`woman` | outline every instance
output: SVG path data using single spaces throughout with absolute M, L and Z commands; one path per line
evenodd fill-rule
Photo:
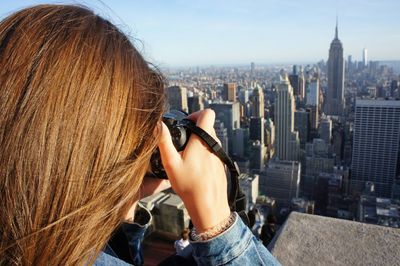
M 40 5 L 20 11 L 4 19 L 0 24 L 0 201 L 2 205 L 0 216 L 0 264 L 57 265 L 93 264 L 97 258 L 111 257 L 102 251 L 114 230 L 122 223 L 133 221 L 137 201 L 144 195 L 166 185 L 161 181 L 144 179 L 153 150 L 159 146 L 163 163 L 173 189 L 182 198 L 196 228 L 193 244 L 195 258 L 199 264 L 232 264 L 252 261 L 256 264 L 276 263 L 272 256 L 255 240 L 236 214 L 230 212 L 227 200 L 224 168 L 220 160 L 210 152 L 197 136 L 192 136 L 184 152 L 180 155 L 174 148 L 167 127 L 160 122 L 165 104 L 162 78 L 140 55 L 125 35 L 109 22 L 82 7 L 59 5 Z M 207 110 L 190 116 L 199 126 L 214 136 L 214 112 Z

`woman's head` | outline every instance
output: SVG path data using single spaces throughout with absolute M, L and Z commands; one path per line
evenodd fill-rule
M 10 262 L 26 264 L 76 264 L 93 260 L 136 197 L 151 154 L 157 143 L 157 125 L 164 110 L 163 80 L 159 74 L 151 68 L 133 46 L 127 37 L 109 22 L 82 7 L 58 5 L 41 5 L 17 12 L 0 22 L 0 199 L 2 207 L 0 214 L 0 262 Z

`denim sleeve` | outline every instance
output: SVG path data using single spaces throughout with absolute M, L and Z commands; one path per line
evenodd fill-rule
M 141 266 L 144 262 L 142 250 L 142 241 L 144 237 L 145 233 L 151 222 L 152 218 L 150 211 L 144 208 L 139 202 L 135 212 L 135 217 L 133 222 L 124 222 L 121 226 L 123 232 L 128 242 L 128 247 L 130 255 L 132 261 L 135 266 Z M 94 264 L 96 266 L 121 265 L 131 265 L 120 259 L 118 257 L 116 253 L 108 243 L 104 249 L 97 258 Z
M 194 250 L 193 255 L 198 265 L 266 265 L 281 265 L 262 244 L 255 237 L 247 226 L 242 221 L 236 213 L 236 219 L 233 225 L 224 232 L 216 237 L 206 241 L 191 241 Z
M 128 222 L 122 224 L 122 229 L 128 241 L 130 254 L 135 266 L 143 265 L 144 261 L 142 249 L 142 243 L 145 233 L 151 222 L 152 218 L 150 211 L 145 208 L 139 203 L 138 204 L 137 209 L 135 213 L 135 218 L 134 223 L 126 223 Z
M 110 265 L 117 266 L 131 266 L 131 264 L 129 264 L 115 257 L 104 252 L 101 252 L 94 263 L 93 266 L 106 266 Z

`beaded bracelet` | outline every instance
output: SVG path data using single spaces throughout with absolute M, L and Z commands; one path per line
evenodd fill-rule
M 229 228 L 235 222 L 236 218 L 236 212 L 232 212 L 229 217 L 222 221 L 222 222 L 200 234 L 197 233 L 197 230 L 194 226 L 191 232 L 191 239 L 194 241 L 203 241 L 208 240 L 220 234 Z

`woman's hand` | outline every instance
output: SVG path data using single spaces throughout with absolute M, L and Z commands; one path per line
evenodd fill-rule
M 220 159 L 210 151 L 198 136 L 192 134 L 186 147 L 182 153 L 178 153 L 174 146 L 167 126 L 163 123 L 162 134 L 159 145 L 162 162 L 173 189 L 182 199 L 197 230 L 200 233 L 220 223 L 230 215 L 230 211 L 227 196 L 227 181 L 224 166 Z M 191 114 L 188 118 L 196 123 L 196 125 L 218 140 L 214 131 L 215 112 L 209 109 Z

